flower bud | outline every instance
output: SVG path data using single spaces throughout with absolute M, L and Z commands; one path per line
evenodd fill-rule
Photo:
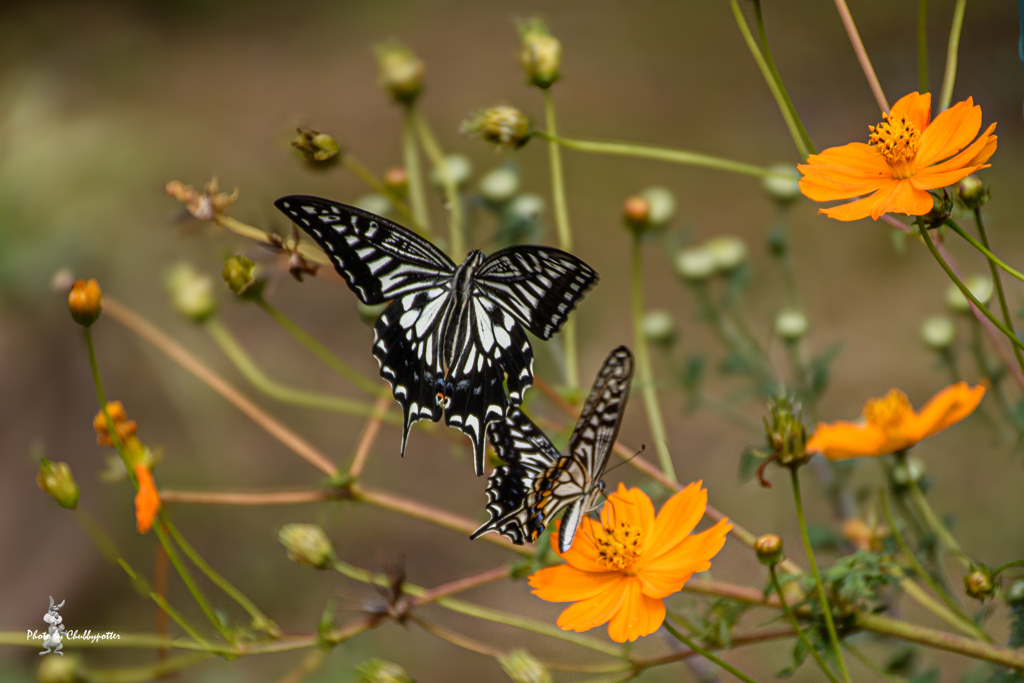
M 296 135 L 290 144 L 299 151 L 308 162 L 315 167 L 323 167 L 337 163 L 340 159 L 340 148 L 336 140 L 330 135 L 307 128 L 299 127 L 296 131 Z
M 62 653 L 60 655 L 51 653 L 42 658 L 37 672 L 38 683 L 80 683 L 86 681 L 86 670 L 80 657 L 77 653 Z
M 676 337 L 676 330 L 674 321 L 672 317 L 668 312 L 660 310 L 654 310 L 646 313 L 643 319 L 643 331 L 645 339 L 652 344 L 667 347 L 671 346 Z
M 972 210 L 980 207 L 986 203 L 989 198 L 989 192 L 980 179 L 973 175 L 963 179 L 957 184 L 956 191 L 956 197 L 965 207 Z
M 242 296 L 247 292 L 251 293 L 257 281 L 255 275 L 255 264 L 249 257 L 239 255 L 228 258 L 222 271 L 222 276 L 231 291 L 238 296 Z
M 802 419 L 802 412 L 800 403 L 791 397 L 784 395 L 770 398 L 768 403 L 769 413 L 764 422 L 767 442 L 774 456 L 779 463 L 786 466 L 800 466 L 809 461 L 812 456 L 805 451 L 807 435 Z
M 714 258 L 717 272 L 728 274 L 735 270 L 746 261 L 748 253 L 747 246 L 743 240 L 734 236 L 720 236 L 709 240 L 705 243 L 705 247 L 710 250 Z
M 361 196 L 353 202 L 354 206 L 365 210 L 369 212 L 386 218 L 390 217 L 393 211 L 393 206 L 390 201 L 382 195 L 374 193 L 369 193 Z
M 697 283 L 705 280 L 714 274 L 716 266 L 714 255 L 704 245 L 683 250 L 677 255 L 674 263 L 677 274 L 683 279 L 693 283 Z
M 397 43 L 392 42 L 376 46 L 380 86 L 392 96 L 397 102 L 407 105 L 412 104 L 422 92 L 425 65 L 412 51 Z
M 213 292 L 213 286 L 211 278 L 199 273 L 190 264 L 182 263 L 175 266 L 169 271 L 165 280 L 165 285 L 171 297 L 173 305 L 178 312 L 187 318 L 195 322 L 200 323 L 212 316 L 216 310 L 216 302 Z
M 764 177 L 762 184 L 764 191 L 775 201 L 781 205 L 789 205 L 801 196 L 799 185 L 800 174 L 794 166 L 783 164 L 773 166 L 768 170 L 772 173 Z
M 623 205 L 623 214 L 626 225 L 629 229 L 636 233 L 640 233 L 644 232 L 649 228 L 650 204 L 647 199 L 640 196 L 633 196 L 626 199 Z
M 76 509 L 80 493 L 79 488 L 72 475 L 70 468 L 66 462 L 52 462 L 44 457 L 40 462 L 36 482 L 40 489 L 56 500 L 63 509 Z
M 528 193 L 524 193 L 514 198 L 508 205 L 506 209 L 509 220 L 520 222 L 536 221 L 544 211 L 546 207 L 544 199 L 539 195 Z
M 89 327 L 98 320 L 102 310 L 102 291 L 96 279 L 79 279 L 74 282 L 68 295 L 68 305 L 72 318 L 76 323 L 85 327 Z
M 809 322 L 804 313 L 797 309 L 784 309 L 777 314 L 774 324 L 775 333 L 782 339 L 787 342 L 793 343 L 801 339 L 807 332 L 809 328 Z
M 66 267 L 56 270 L 51 278 L 50 285 L 51 292 L 66 293 L 70 291 L 74 284 L 75 280 L 72 270 Z
M 480 111 L 462 123 L 460 129 L 462 133 L 479 135 L 484 141 L 492 143 L 500 150 L 509 150 L 521 147 L 529 141 L 531 128 L 529 119 L 523 112 L 513 106 L 501 105 Z
M 542 20 L 538 18 L 532 18 L 518 24 L 521 41 L 520 60 L 526 72 L 529 81 L 532 85 L 542 88 L 549 88 L 560 76 L 561 42 L 551 34 Z
M 553 683 L 552 676 L 545 666 L 524 649 L 516 648 L 511 651 L 505 656 L 498 659 L 500 666 L 514 683 Z
M 106 413 L 114 427 L 118 439 L 124 444 L 137 435 L 137 425 L 135 421 L 127 419 L 125 410 L 121 401 L 109 401 L 106 407 Z M 115 447 L 111 439 L 104 411 L 100 409 L 94 417 L 93 425 L 97 438 L 97 444 L 102 446 Z
M 924 462 L 917 457 L 911 456 L 906 458 L 904 462 L 899 462 L 894 465 L 890 471 L 891 481 L 896 488 L 905 488 L 909 486 L 913 483 L 919 483 L 923 478 L 926 472 L 926 468 Z
M 983 304 L 987 304 L 993 295 L 993 282 L 989 277 L 980 275 L 972 275 L 964 278 L 963 282 L 971 293 Z M 970 309 L 969 301 L 955 284 L 951 284 L 947 289 L 946 296 L 946 303 L 948 308 L 955 313 L 968 313 Z
M 754 548 L 759 562 L 764 565 L 770 567 L 779 564 L 783 559 L 783 543 L 781 537 L 776 534 L 769 533 L 761 536 L 755 541 Z
M 500 206 L 511 200 L 519 192 L 520 182 L 519 173 L 513 165 L 503 165 L 488 172 L 480 179 L 479 186 L 480 195 L 492 206 Z
M 1011 606 L 1016 607 L 1024 605 L 1024 580 L 1015 580 L 1009 587 L 1006 592 L 1006 602 Z
M 279 541 L 287 548 L 289 558 L 299 564 L 323 569 L 327 568 L 334 558 L 334 550 L 332 544 L 320 526 L 312 524 L 304 524 L 295 523 L 285 525 L 279 533 Z
M 921 339 L 925 346 L 934 351 L 940 352 L 949 349 L 954 343 L 956 336 L 956 328 L 952 319 L 944 315 L 936 315 L 928 318 L 922 323 L 920 330 Z
M 380 659 L 374 658 L 357 665 L 355 672 L 355 678 L 358 683 L 414 683 L 403 668 L 397 664 Z
M 468 182 L 472 174 L 472 165 L 469 159 L 463 155 L 459 154 L 451 154 L 444 158 L 444 168 L 447 173 L 449 180 L 454 184 L 456 188 L 461 188 Z M 431 170 L 430 177 L 431 182 L 437 187 L 443 189 L 445 184 L 445 180 L 439 167 L 436 167 Z
M 380 304 L 370 305 L 357 302 L 357 310 L 361 321 L 368 326 L 373 327 L 380 316 L 390 303 L 388 302 Z
M 383 181 L 388 190 L 398 197 L 403 199 L 406 195 L 408 190 L 408 173 L 404 167 L 392 167 L 387 170 L 383 177 Z
M 646 200 L 649 205 L 647 221 L 651 229 L 659 230 L 667 226 L 675 216 L 676 210 L 676 201 L 672 192 L 663 187 L 653 186 L 642 191 L 639 196 Z
M 991 596 L 995 588 L 991 575 L 987 571 L 980 569 L 976 569 L 966 576 L 964 579 L 965 592 L 971 597 L 982 601 Z

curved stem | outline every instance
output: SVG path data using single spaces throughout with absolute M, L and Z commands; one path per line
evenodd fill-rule
M 697 653 L 709 661 L 715 664 L 739 679 L 745 683 L 755 683 L 752 679 L 741 672 L 734 667 L 718 657 L 708 650 L 698 645 L 692 640 L 673 627 L 671 623 L 666 619 L 663 623 L 664 628 L 678 640 Z
M 888 113 L 890 109 L 889 105 L 867 54 L 845 0 L 835 0 L 836 6 L 856 55 L 878 105 L 882 112 Z
M 1012 330 L 1014 326 L 1005 293 L 997 267 L 995 256 L 991 252 L 985 228 L 982 220 L 980 208 L 975 208 L 974 213 L 977 229 L 988 260 L 991 276 L 993 280 L 1004 321 L 1007 327 Z M 1019 347 L 1013 345 L 1013 352 L 1019 368 L 1024 374 L 1024 355 Z
M 949 107 L 952 99 L 952 93 L 956 77 L 959 43 L 966 6 L 966 0 L 957 0 L 954 11 L 947 49 L 945 70 L 941 90 L 938 106 L 938 111 L 943 111 Z
M 777 573 L 774 564 L 769 569 L 772 585 L 778 597 L 786 617 L 789 620 L 805 648 L 812 656 L 819 667 L 832 683 L 839 683 L 838 679 L 835 675 L 829 668 L 815 647 L 801 628 L 797 619 L 786 601 L 782 588 L 778 579 Z
M 432 239 L 429 212 L 426 201 L 425 187 L 416 140 L 415 124 L 413 110 L 407 106 L 403 111 L 402 127 L 401 131 L 403 160 L 408 179 L 408 188 L 411 210 L 417 225 L 421 227 L 425 237 Z
M 1024 274 L 1008 265 L 991 252 L 988 246 L 987 238 L 985 238 L 984 243 L 980 242 L 972 236 L 956 223 L 951 220 L 946 220 L 944 223 L 986 257 L 988 261 L 1018 280 L 1024 281 Z M 984 233 L 984 229 L 981 225 L 979 220 L 979 233 Z
M 798 469 L 794 467 L 791 471 L 794 501 L 803 544 L 816 585 L 821 608 L 835 657 L 843 679 L 847 683 L 852 683 L 843 656 L 823 582 L 821 578 L 810 540 L 803 508 Z
M 637 379 L 640 384 L 649 423 L 662 471 L 669 480 L 678 481 L 667 443 L 667 437 L 653 376 L 653 372 L 643 328 L 644 305 L 643 300 L 642 265 L 642 245 L 639 233 L 633 233 L 631 282 L 634 341 L 637 369 Z
M 928 0 L 919 0 L 918 8 L 917 41 L 919 93 L 929 93 L 928 53 L 927 40 L 927 20 Z
M 440 176 L 444 192 L 450 232 L 450 247 L 449 252 L 458 263 L 464 258 L 466 251 L 461 199 L 458 193 L 458 188 L 449 171 L 447 162 L 444 154 L 420 110 L 411 104 L 408 109 L 413 119 L 423 149 Z

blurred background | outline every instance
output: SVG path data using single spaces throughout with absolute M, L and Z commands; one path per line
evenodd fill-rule
M 110 449 L 96 445 L 90 422 L 97 408 L 82 335 L 49 282 L 60 267 L 99 280 L 105 292 L 149 319 L 339 463 L 348 462 L 364 420 L 276 404 L 252 389 L 201 329 L 175 314 L 163 285 L 165 271 L 182 260 L 215 277 L 221 318 L 270 377 L 309 390 L 358 396 L 255 307 L 239 304 L 218 278 L 225 256 L 261 250 L 225 230 L 187 219 L 162 187 L 172 178 L 199 186 L 216 175 L 225 190 L 241 189 L 230 215 L 253 225 L 287 234 L 288 226 L 271 204 L 280 195 L 306 192 L 351 202 L 367 190 L 343 168 L 313 173 L 287 145 L 297 124 L 328 132 L 378 174 L 401 163 L 399 110 L 378 87 L 373 45 L 397 38 L 425 60 L 427 90 L 420 102 L 445 151 L 467 155 L 477 177 L 511 159 L 520 170 L 523 189 L 549 199 L 538 240 L 556 244 L 545 144 L 503 153 L 458 132 L 460 121 L 484 106 L 513 103 L 541 122 L 541 93 L 524 82 L 514 20 L 539 13 L 563 43 L 563 79 L 553 89 L 564 136 L 629 141 L 690 149 L 761 165 L 798 161 L 784 123 L 735 25 L 728 3 L 616 2 L 479 3 L 466 1 L 303 3 L 188 0 L 184 2 L 6 3 L 0 10 L 0 248 L 0 631 L 42 628 L 48 596 L 67 601 L 62 613 L 69 628 L 152 633 L 155 608 L 132 591 L 121 569 L 107 563 L 73 519 L 35 486 L 36 457 L 68 461 L 82 489 L 80 505 L 109 532 L 133 566 L 151 576 L 156 538 L 135 533 L 130 486 L 100 481 Z M 671 267 L 672 248 L 725 233 L 748 242 L 753 284 L 745 303 L 756 333 L 766 340 L 785 290 L 765 243 L 777 210 L 756 179 L 648 161 L 564 153 L 576 252 L 603 276 L 579 309 L 582 384 L 587 385 L 610 347 L 629 342 L 627 234 L 620 223 L 623 199 L 655 183 L 675 192 L 680 211 L 667 236 L 652 240 L 645 256 L 648 305 L 672 313 L 680 332 L 673 359 L 706 352 L 711 368 L 723 355 Z M 917 406 L 949 381 L 918 337 L 921 320 L 943 310 L 947 280 L 924 248 L 910 240 L 900 255 L 884 224 L 829 222 L 804 200 L 793 209 L 792 244 L 803 305 L 812 323 L 805 347 L 815 354 L 841 341 L 822 417 L 855 419 L 865 399 L 900 386 Z M 502 549 L 384 511 L 339 503 L 251 508 L 173 505 L 177 525 L 203 555 L 289 633 L 312 634 L 327 599 L 337 598 L 343 623 L 375 594 L 331 572 L 316 572 L 288 561 L 276 535 L 285 522 L 320 522 L 345 561 L 371 569 L 404 554 L 411 582 L 431 586 L 491 568 L 510 558 Z M 317 486 L 321 476 L 190 375 L 107 317 L 94 326 L 108 397 L 123 400 L 145 443 L 163 452 L 157 483 L 166 488 L 222 490 Z M 988 122 L 998 121 L 999 149 L 984 177 L 993 190 L 985 213 L 995 250 L 1011 263 L 1021 265 L 1024 152 L 1016 7 L 1006 2 L 968 4 L 954 102 L 973 95 Z M 766 2 L 766 27 L 779 69 L 818 149 L 865 138 L 879 114 L 832 3 Z M 967 552 L 993 566 L 1024 555 L 1023 457 L 973 419 L 916 450 L 932 474 L 932 498 L 940 514 L 950 514 Z M 682 392 L 667 386 L 663 399 L 676 469 L 682 482 L 703 478 L 713 504 L 756 533 L 779 531 L 801 564 L 791 500 L 784 482 L 770 490 L 737 481 L 738 454 L 760 438 L 711 413 L 685 414 Z M 399 430 L 385 425 L 369 459 L 364 481 L 483 521 L 484 481 L 473 476 L 468 447 L 415 430 L 405 460 L 398 458 Z M 353 664 L 375 655 L 399 662 L 419 681 L 504 680 L 496 663 L 412 629 L 387 624 L 338 647 L 310 680 L 351 680 Z M 355 296 L 335 282 L 318 277 L 301 284 L 285 278 L 268 294 L 271 302 L 366 375 L 376 377 L 371 330 L 357 320 Z M 914 1 L 852 0 L 849 5 L 890 102 L 917 88 Z M 300 652 L 203 663 L 178 675 L 182 681 L 273 681 L 297 664 Z M 498 644 L 521 644 L 539 656 L 586 661 L 593 654 L 440 612 L 444 624 Z M 469 592 L 469 599 L 553 621 L 563 606 L 540 602 L 518 581 Z M 766 680 L 791 661 L 788 643 L 737 649 L 729 660 Z M 761 586 L 765 577 L 748 552 L 732 540 L 714 563 L 715 578 Z M 932 0 L 929 28 L 933 88 L 940 83 L 953 0 Z M 0 646 L 0 681 L 35 680 L 35 649 Z M 152 663 L 153 651 L 87 651 L 89 663 L 108 666 Z M 652 443 L 637 394 L 620 437 L 630 446 Z M 535 343 L 538 374 L 555 384 L 561 378 L 549 344 Z M 925 653 L 950 681 L 974 664 L 950 655 Z M 471 243 L 491 249 L 495 221 L 478 211 Z M 690 680 L 682 664 L 645 673 L 643 681 Z M 201 619 L 180 582 L 171 580 L 170 602 Z M 965 272 L 986 272 L 975 253 L 955 248 Z M 725 396 L 736 382 L 711 372 L 707 390 Z M 661 653 L 670 645 L 657 634 L 636 645 L 639 652 Z M 882 468 L 870 462 L 857 473 L 869 485 L 882 483 Z M 813 494 L 810 515 L 831 525 L 827 502 Z M 445 226 L 440 196 L 431 190 L 434 229 Z M 619 468 L 606 479 L 640 482 L 632 468 Z M 1011 308 L 1022 305 L 1020 282 L 1008 281 Z M 905 615 L 935 626 L 930 617 L 907 605 Z M 659 376 L 670 375 L 667 357 L 655 355 Z M 995 635 L 1005 637 L 1005 619 L 997 607 Z M 742 409 L 757 421 L 762 409 L 753 401 Z M 796 679 L 817 680 L 807 665 Z

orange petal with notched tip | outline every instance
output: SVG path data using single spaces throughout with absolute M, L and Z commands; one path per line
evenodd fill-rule
M 620 608 L 612 617 L 609 624 L 608 633 L 612 640 L 619 643 L 632 642 L 638 638 L 652 633 L 660 627 L 664 620 L 666 612 L 663 600 L 650 598 L 643 594 L 639 581 L 634 578 L 626 581 L 624 593 Z
M 959 382 L 944 389 L 933 396 L 918 414 L 914 416 L 908 430 L 908 435 L 917 442 L 936 434 L 963 420 L 977 408 L 985 394 L 985 387 L 979 385 L 970 388 L 966 382 Z
M 968 145 L 978 134 L 981 128 L 982 118 L 981 107 L 973 104 L 972 97 L 940 113 L 921 134 L 917 157 L 917 167 L 921 169 L 951 157 Z
M 974 159 L 979 158 L 987 146 L 991 133 L 995 128 L 997 124 L 992 124 L 980 137 L 962 151 L 954 156 L 946 160 L 921 170 L 921 173 L 940 173 L 961 168 L 965 166 L 973 165 Z
M 655 598 L 663 598 L 678 592 L 694 573 L 706 571 L 711 567 L 711 559 L 723 548 L 727 533 L 734 527 L 728 520 L 723 519 L 711 528 L 687 538 L 670 551 L 661 555 L 655 560 L 646 565 L 638 575 L 642 583 L 645 595 Z
M 643 559 L 645 567 L 663 554 L 669 552 L 685 540 L 703 517 L 707 506 L 707 490 L 701 488 L 703 481 L 695 481 L 676 493 L 667 500 L 658 514 L 645 547 L 650 550 L 644 554 Z
M 629 579 L 623 575 L 618 574 L 615 580 L 609 584 L 608 588 L 592 597 L 575 603 L 562 612 L 557 621 L 557 625 L 564 630 L 571 630 L 579 632 L 589 630 L 608 622 L 621 607 Z
M 969 161 L 967 165 L 974 166 L 979 166 L 985 164 L 991 157 L 997 149 L 997 136 L 991 135 L 982 149 L 974 158 Z M 996 124 L 992 124 L 986 133 L 994 130 Z

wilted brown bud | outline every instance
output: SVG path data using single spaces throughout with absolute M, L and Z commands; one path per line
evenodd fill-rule
M 520 59 L 530 83 L 541 88 L 548 88 L 560 77 L 561 42 L 551 34 L 545 24 L 540 18 L 532 18 L 520 23 L 519 28 L 521 43 Z
M 761 535 L 755 542 L 754 547 L 758 559 L 760 563 L 766 566 L 774 566 L 780 563 L 783 559 L 783 543 L 781 537 L 776 534 L 769 534 Z
M 463 122 L 460 128 L 463 133 L 479 135 L 483 140 L 495 144 L 498 149 L 506 150 L 522 147 L 530 138 L 530 121 L 524 113 L 515 107 L 504 105 L 487 108 Z
M 976 569 L 964 578 L 965 592 L 971 597 L 982 601 L 991 596 L 995 588 L 991 575 L 987 571 L 980 569 Z
M 61 507 L 67 509 L 76 509 L 79 498 L 80 491 L 67 463 L 61 462 L 52 462 L 44 457 L 40 462 L 37 475 L 36 482 L 40 489 L 56 500 Z
M 319 269 L 319 265 L 315 263 L 311 263 L 296 250 L 290 256 L 288 262 L 288 269 L 291 276 L 299 282 L 303 282 L 303 276 L 307 275 L 315 277 Z
M 292 523 L 284 526 L 279 533 L 279 540 L 288 552 L 288 558 L 299 564 L 323 569 L 327 568 L 334 557 L 333 546 L 320 526 L 311 524 L 304 524 Z
M 292 140 L 291 145 L 301 152 L 304 158 L 314 166 L 321 167 L 333 164 L 340 160 L 340 148 L 336 140 L 330 135 L 307 128 L 298 127 L 296 137 Z
M 95 323 L 102 311 L 102 292 L 97 280 L 93 279 L 86 280 L 80 279 L 74 282 L 68 295 L 68 307 L 74 321 L 80 325 L 88 327 Z
M 425 65 L 412 51 L 397 43 L 387 43 L 376 46 L 380 86 L 390 94 L 396 101 L 407 105 L 413 103 L 422 92 Z
M 196 218 L 200 220 L 213 220 L 218 216 L 226 213 L 227 207 L 237 200 L 239 192 L 237 188 L 230 195 L 219 191 L 217 179 L 215 176 L 204 188 L 202 193 L 193 186 L 184 184 L 176 180 L 168 182 L 165 187 L 165 194 L 173 197 L 184 204 L 187 210 Z
M 385 186 L 395 195 L 401 198 L 406 196 L 408 189 L 408 173 L 404 167 L 391 167 L 385 173 L 383 179 Z

